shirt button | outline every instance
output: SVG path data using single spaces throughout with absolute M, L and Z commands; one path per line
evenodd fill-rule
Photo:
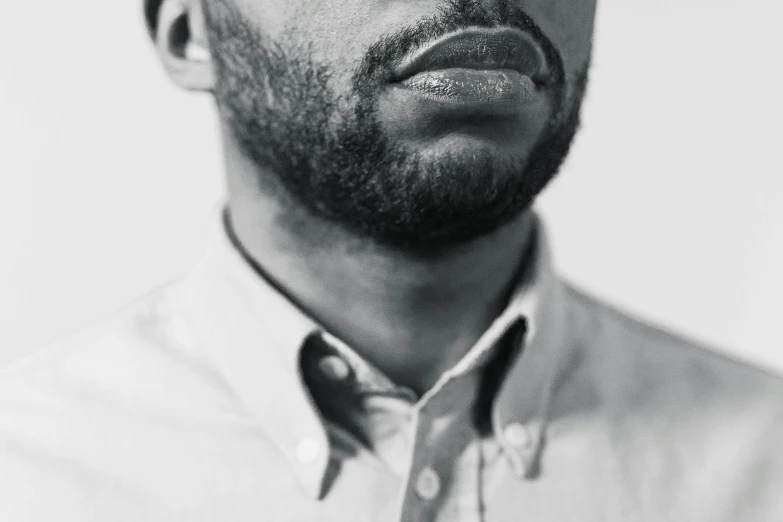
M 313 438 L 306 438 L 299 442 L 296 448 L 296 457 L 299 462 L 303 464 L 307 464 L 313 462 L 317 457 L 319 453 L 319 442 Z
M 504 430 L 504 436 L 507 443 L 514 448 L 520 449 L 528 447 L 532 442 L 532 438 L 528 429 L 523 425 L 519 423 L 509 423 Z
M 337 381 L 345 380 L 349 375 L 351 370 L 347 363 L 339 356 L 335 355 L 329 355 L 324 357 L 319 361 L 318 365 L 321 372 L 331 379 Z
M 436 498 L 440 490 L 441 485 L 439 475 L 430 467 L 425 467 L 420 473 L 417 479 L 415 487 L 416 492 L 419 497 L 424 500 L 432 500 Z

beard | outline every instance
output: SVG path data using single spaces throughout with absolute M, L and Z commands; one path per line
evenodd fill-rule
M 579 112 L 587 81 L 587 63 L 575 78 L 571 104 L 566 103 L 566 84 L 563 62 L 556 48 L 526 13 L 502 0 L 489 7 L 476 0 L 448 0 L 435 16 L 383 38 L 370 47 L 352 77 L 352 91 L 339 96 L 330 85 L 330 67 L 313 59 L 312 45 L 296 45 L 291 38 L 273 41 L 251 25 L 229 0 L 211 0 L 204 3 L 217 80 L 215 94 L 221 112 L 243 153 L 257 165 L 259 190 L 278 193 L 282 200 L 314 217 L 334 224 L 354 235 L 397 249 L 422 252 L 458 245 L 494 231 L 528 209 L 537 195 L 558 172 L 579 126 Z M 541 45 L 552 73 L 550 82 L 552 109 L 544 130 L 526 158 L 502 157 L 489 148 L 449 151 L 430 158 L 392 139 L 385 133 L 377 117 L 377 99 L 396 62 L 411 51 L 441 35 L 467 27 L 490 27 L 513 26 L 531 34 Z

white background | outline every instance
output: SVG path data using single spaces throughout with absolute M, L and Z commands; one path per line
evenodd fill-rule
M 549 225 L 557 265 L 570 280 L 617 305 L 746 360 L 783 372 L 783 345 L 779 331 L 783 285 L 783 130 L 783 69 L 781 65 L 783 4 L 778 0 L 603 0 L 599 10 L 592 82 L 585 107 L 583 130 L 561 175 L 541 199 L 539 206 Z M 215 118 L 209 97 L 182 93 L 167 83 L 147 42 L 140 15 L 140 0 L 66 2 L 11 2 L 0 21 L 0 365 L 19 359 L 51 341 L 106 316 L 135 297 L 190 269 L 200 255 L 216 204 L 223 192 L 222 169 Z

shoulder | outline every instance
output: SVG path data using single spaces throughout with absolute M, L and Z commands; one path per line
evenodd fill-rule
M 649 478 L 650 471 L 657 468 L 663 481 L 696 491 L 703 487 L 722 492 L 738 506 L 751 496 L 757 501 L 742 508 L 748 516 L 756 506 L 769 512 L 783 513 L 783 501 L 776 492 L 783 488 L 783 378 L 773 372 L 643 321 L 564 283 L 564 299 L 569 321 L 570 364 L 555 407 L 561 412 L 579 411 L 591 413 L 592 429 L 626 458 L 625 465 L 636 470 L 628 472 Z
M 139 383 L 140 370 L 144 369 L 145 381 L 148 385 L 167 371 L 174 371 L 189 361 L 193 367 L 204 358 L 191 333 L 191 325 L 180 280 L 174 280 L 150 290 L 120 308 L 80 329 L 67 334 L 49 345 L 41 347 L 26 357 L 0 370 L 0 394 L 15 386 L 39 386 L 70 383 L 128 389 Z
M 0 371 L 0 520 L 48 520 L 60 511 L 87 520 L 87 512 L 105 504 L 130 514 L 121 520 L 145 519 L 140 510 L 156 504 L 153 485 L 159 482 L 176 485 L 175 470 L 182 467 L 183 452 L 198 447 L 187 428 L 225 418 L 241 418 L 241 409 L 220 386 L 220 378 L 202 358 L 196 345 L 188 340 L 188 325 L 180 306 L 178 285 L 173 283 L 147 293 L 115 313 L 36 352 Z M 158 469 L 158 478 L 145 470 Z M 45 491 L 47 502 L 39 502 Z
M 190 334 L 191 329 L 178 282 L 174 281 L 150 291 L 107 316 L 44 347 L 0 370 L 0 427 L 11 429 L 37 416 L 58 415 L 124 402 L 188 401 L 187 395 L 194 393 L 210 374 L 211 368 Z M 24 414 L 15 416 L 22 409 Z
M 752 396 L 757 395 L 759 399 L 766 396 L 779 402 L 783 397 L 783 377 L 770 370 L 728 354 L 725 350 L 702 343 L 635 316 L 588 294 L 567 282 L 563 282 L 565 304 L 573 330 L 569 334 L 572 343 L 580 344 L 586 348 L 584 355 L 593 363 L 613 372 L 620 370 L 634 376 L 638 386 L 648 384 L 656 387 L 670 387 L 714 394 L 727 393 Z
M 140 408 L 147 404 L 154 407 L 164 402 L 171 408 L 207 407 L 233 398 L 230 389 L 195 335 L 182 280 L 178 279 L 151 290 L 109 315 L 92 324 L 32 353 L 27 357 L 0 370 L 0 412 L 5 407 L 13 408 L 15 403 L 24 403 L 27 411 L 63 413 L 71 406 L 76 409 L 102 405 L 136 403 Z M 4 415 L 0 416 L 0 423 L 14 416 Z
M 137 375 L 133 373 L 140 365 L 160 367 L 164 355 L 182 347 L 181 340 L 185 337 L 187 328 L 183 317 L 177 307 L 177 284 L 171 283 L 148 292 L 109 315 L 94 322 L 88 326 L 67 335 L 0 370 L 0 395 L 9 393 L 14 388 L 46 388 L 71 384 L 118 387 L 124 386 Z

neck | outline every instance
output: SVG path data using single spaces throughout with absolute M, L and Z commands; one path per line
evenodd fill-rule
M 504 307 L 532 232 L 533 217 L 529 211 L 491 234 L 428 256 L 415 256 L 356 237 L 338 227 L 306 215 L 294 205 L 284 203 L 279 190 L 259 189 L 257 167 L 235 151 L 227 156 L 230 217 L 234 233 L 246 251 L 273 282 L 307 313 L 400 385 L 407 386 L 420 394 L 431 388 L 439 376 L 467 353 Z

